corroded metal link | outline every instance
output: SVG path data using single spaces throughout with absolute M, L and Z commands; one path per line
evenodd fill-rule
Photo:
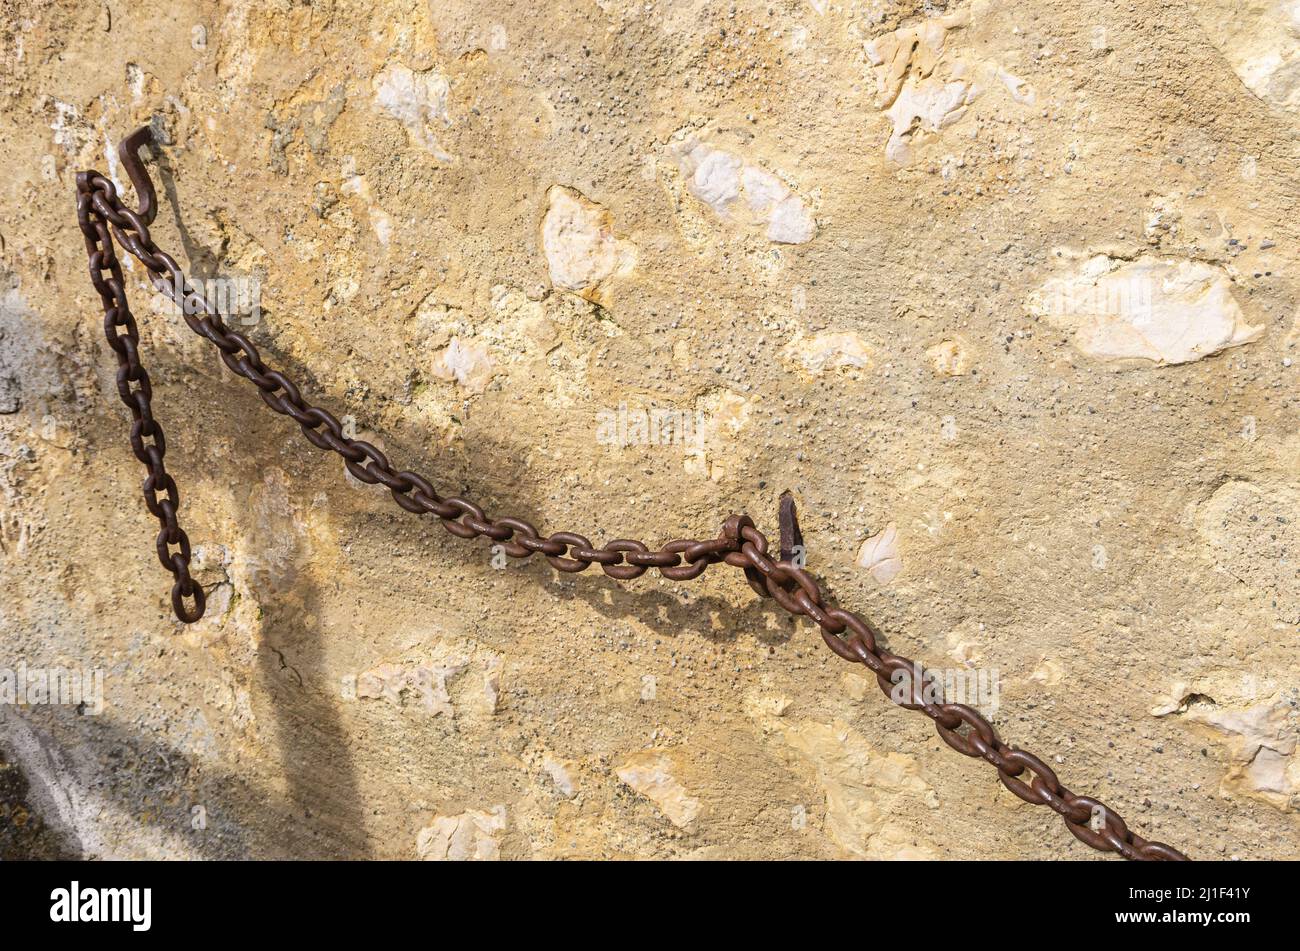
M 115 251 L 110 222 L 144 226 L 144 218 L 117 202 L 112 185 L 93 173 L 83 173 L 77 176 L 77 216 L 86 246 L 91 280 L 103 303 L 105 337 L 118 362 L 116 381 L 119 396 L 133 416 L 130 441 L 134 455 L 145 465 L 148 474 L 141 487 L 147 509 L 158 519 L 161 528 L 154 543 L 161 566 L 172 575 L 171 605 L 177 617 L 188 624 L 201 618 L 205 609 L 205 593 L 189 572 L 191 553 L 189 539 L 176 520 L 181 499 L 175 482 L 165 467 L 166 442 L 163 430 L 152 413 L 152 383 L 140 362 L 138 327 L 128 305 L 123 272 Z
M 801 539 L 791 499 L 781 501 L 781 557 L 772 560 L 767 539 L 746 515 L 730 515 L 716 539 L 676 539 L 654 551 L 641 541 L 618 537 L 596 548 L 586 536 L 571 532 L 542 533 L 529 521 L 511 516 L 492 518 L 478 504 L 455 496 L 443 498 L 422 474 L 393 468 L 385 453 L 368 442 L 348 436 L 336 416 L 304 399 L 297 385 L 283 373 L 267 365 L 252 342 L 227 326 L 223 317 L 191 285 L 174 259 L 155 245 L 148 229 L 156 211 L 156 196 L 137 151 L 148 139 L 148 128 L 138 130 L 120 147 L 121 160 L 141 200 L 139 211 L 122 203 L 112 182 L 92 170 L 77 175 L 77 215 L 87 250 L 91 281 L 103 304 L 105 336 L 118 362 L 117 383 L 120 398 L 132 413 L 131 448 L 147 470 L 143 493 L 147 509 L 161 524 L 154 543 L 160 563 L 175 578 L 170 597 L 175 615 L 185 624 L 199 620 L 205 609 L 205 591 L 190 575 L 191 542 L 177 520 L 181 498 L 175 481 L 165 468 L 166 440 L 152 409 L 152 386 L 140 359 L 138 327 L 128 305 L 124 279 L 113 241 L 139 259 L 157 289 L 181 307 L 187 326 L 216 346 L 225 367 L 254 384 L 267 407 L 294 420 L 313 447 L 340 455 L 348 472 L 363 483 L 385 486 L 403 511 L 436 517 L 449 533 L 465 539 L 488 537 L 513 559 L 542 555 L 558 572 L 582 572 L 595 563 L 611 578 L 630 581 L 653 569 L 669 580 L 684 581 L 699 577 L 713 563 L 741 569 L 752 589 L 795 617 L 805 617 L 817 625 L 827 646 L 840 658 L 866 666 L 890 701 L 930 716 L 942 740 L 959 753 L 992 764 L 1002 784 L 1020 799 L 1058 811 L 1072 835 L 1093 848 L 1137 860 L 1181 860 L 1187 857 L 1170 845 L 1149 841 L 1130 831 L 1121 816 L 1096 799 L 1072 793 L 1040 758 L 1002 742 L 993 726 L 974 707 L 928 699 L 919 664 L 880 647 L 881 635 L 868 620 L 833 603 L 810 573 L 790 559 L 794 542 Z

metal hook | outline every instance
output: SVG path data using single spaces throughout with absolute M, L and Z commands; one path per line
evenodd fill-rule
M 139 149 L 144 145 L 154 143 L 151 125 L 145 125 L 136 130 L 120 143 L 118 152 L 121 163 L 133 185 L 140 203 L 137 214 L 146 226 L 152 223 L 157 213 L 157 204 L 155 188 L 140 158 Z
M 794 557 L 796 547 L 802 548 L 804 543 L 798 521 L 794 497 L 787 489 L 780 497 L 779 506 L 780 558 L 781 562 L 791 562 Z

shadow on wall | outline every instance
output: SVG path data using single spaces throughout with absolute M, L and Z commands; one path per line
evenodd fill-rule
M 72 858 L 151 857 L 231 859 L 256 858 L 324 858 L 363 854 L 352 842 L 330 840 L 320 824 L 302 822 L 302 807 L 292 798 L 279 797 L 208 761 L 198 766 L 188 754 L 172 746 L 145 739 L 126 724 L 103 717 L 80 716 L 70 707 L 40 707 L 23 714 L 10 707 L 0 708 L 0 744 L 8 761 L 24 775 L 5 786 L 40 825 L 39 835 L 0 827 L 0 858 Z M 112 841 L 128 844 L 120 856 Z
M 0 861 L 27 860 L 63 860 L 81 858 L 79 844 L 66 830 L 51 825 L 42 817 L 48 810 L 36 801 L 26 777 L 17 763 L 12 761 L 0 734 Z

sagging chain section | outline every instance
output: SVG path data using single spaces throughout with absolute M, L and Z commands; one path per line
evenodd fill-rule
M 88 254 L 91 280 L 103 303 L 105 333 L 118 362 L 117 392 L 132 414 L 130 445 L 148 472 L 142 487 L 147 508 L 161 523 L 155 546 L 162 566 L 173 575 L 172 606 L 179 620 L 190 624 L 204 616 L 205 592 L 190 574 L 191 544 L 177 520 L 180 501 L 176 483 L 165 467 L 166 441 L 152 410 L 150 379 L 140 360 L 138 327 L 128 305 L 121 264 L 114 250 L 114 240 L 143 264 L 156 288 L 179 306 L 190 329 L 213 343 L 229 370 L 253 383 L 269 408 L 294 420 L 314 447 L 337 453 L 355 479 L 387 487 L 397 505 L 410 513 L 435 516 L 449 533 L 465 539 L 488 537 L 513 559 L 540 554 L 559 572 L 582 572 L 594 564 L 615 580 L 631 580 L 652 569 L 674 582 L 697 578 L 713 563 L 740 568 L 753 590 L 795 616 L 816 622 L 828 647 L 841 658 L 866 666 L 890 700 L 930 717 L 943 741 L 963 755 L 991 763 L 1003 785 L 1022 800 L 1055 810 L 1078 839 L 1098 850 L 1131 859 L 1181 860 L 1187 857 L 1169 845 L 1147 840 L 1129 829 L 1119 814 L 1094 798 L 1070 791 L 1040 757 L 1004 743 L 984 716 L 968 704 L 935 702 L 927 693 L 918 663 L 882 648 L 878 631 L 868 620 L 835 604 L 788 550 L 799 537 L 792 498 L 782 497 L 780 550 L 774 560 L 765 537 L 746 514 L 729 516 L 715 539 L 676 539 L 654 550 L 638 540 L 616 539 L 596 548 L 585 536 L 570 532 L 541 533 L 527 519 L 489 516 L 477 504 L 459 497 L 441 497 L 423 475 L 394 468 L 381 449 L 348 436 L 337 417 L 305 399 L 291 378 L 265 364 L 253 343 L 227 325 L 203 294 L 197 293 L 173 258 L 154 244 L 149 229 L 157 210 L 154 187 L 139 157 L 139 148 L 151 140 L 146 126 L 122 142 L 119 155 L 141 202 L 136 211 L 123 204 L 112 181 L 92 170 L 77 175 L 77 211 Z

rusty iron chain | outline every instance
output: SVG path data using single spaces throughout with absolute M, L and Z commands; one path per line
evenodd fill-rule
M 306 400 L 290 377 L 266 365 L 253 343 L 227 325 L 205 296 L 196 292 L 174 259 L 156 246 L 148 230 L 157 210 L 154 187 L 139 157 L 139 148 L 151 140 L 147 125 L 124 140 L 118 151 L 141 204 L 136 211 L 123 204 L 112 181 L 92 170 L 77 175 L 77 214 L 89 258 L 90 278 L 104 305 L 104 331 L 118 362 L 117 391 L 132 414 L 131 447 L 148 472 L 143 487 L 146 505 L 162 526 L 155 542 L 160 562 L 174 577 L 170 600 L 177 617 L 187 624 L 202 618 L 205 607 L 204 589 L 190 576 L 190 542 L 178 523 L 179 493 L 164 465 L 166 446 L 162 428 L 152 411 L 150 378 L 140 362 L 138 328 L 127 301 L 125 283 L 113 240 L 143 264 L 156 288 L 180 307 L 189 328 L 215 345 L 229 370 L 254 383 L 267 407 L 294 420 L 314 447 L 341 455 L 348 472 L 366 484 L 383 484 L 399 507 L 416 515 L 433 514 L 448 532 L 465 539 L 487 536 L 512 558 L 525 559 L 539 553 L 559 572 L 582 572 L 594 564 L 619 581 L 637 578 L 651 568 L 672 581 L 692 580 L 717 563 L 741 569 L 752 589 L 792 615 L 816 622 L 828 647 L 840 658 L 866 666 L 890 701 L 930 717 L 943 741 L 961 754 L 991 763 L 1003 785 L 1022 800 L 1057 811 L 1074 837 L 1097 850 L 1143 860 L 1186 860 L 1173 846 L 1145 839 L 1130 829 L 1120 815 L 1096 799 L 1072 792 L 1040 757 L 1004 743 L 988 720 L 970 705 L 936 701 L 927 689 L 920 664 L 882 648 L 880 632 L 866 619 L 835 604 L 790 553 L 801 542 L 791 496 L 783 496 L 780 513 L 781 541 L 777 559 L 769 556 L 768 541 L 746 514 L 729 516 L 715 539 L 676 539 L 654 550 L 641 541 L 619 538 L 597 547 L 581 534 L 560 531 L 543 536 L 531 522 L 517 517 L 490 517 L 471 500 L 440 496 L 424 475 L 394 468 L 384 453 L 368 442 L 348 437 L 336 416 Z M 898 683 L 910 685 L 900 698 Z

